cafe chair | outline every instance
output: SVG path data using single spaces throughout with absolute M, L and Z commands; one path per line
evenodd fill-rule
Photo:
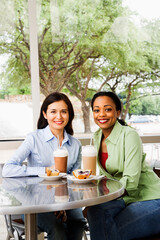
M 83 240 L 89 240 L 90 239 L 90 235 L 89 226 L 87 224 L 84 230 L 83 236 Z M 88 239 L 88 237 L 89 237 L 89 238 Z
M 23 238 L 24 234 L 24 228 L 25 230 L 24 223 L 19 221 L 21 220 L 19 218 L 17 222 L 16 220 L 18 219 L 12 219 L 12 216 L 10 215 L 4 215 L 5 219 L 5 221 L 7 229 L 7 235 L 8 233 L 6 240 L 8 240 L 12 239 L 12 238 L 16 240 L 21 240 L 25 238 Z
M 4 215 L 5 219 L 6 226 L 7 230 L 7 236 L 6 240 L 14 239 L 15 240 L 24 240 L 25 238 L 25 228 L 23 220 L 22 221 L 21 217 L 17 218 L 17 216 L 15 219 L 15 215 Z M 88 224 L 86 224 L 85 229 L 83 235 L 83 240 L 88 240 L 91 238 L 88 239 L 88 236 L 90 236 L 89 228 Z M 41 232 L 38 228 L 38 234 L 41 234 Z M 41 240 L 40 235 L 38 239 Z M 44 240 L 47 237 L 43 237 Z
M 90 239 L 89 235 L 90 236 L 89 226 L 88 223 L 86 223 L 83 235 L 83 240 L 88 240 Z M 88 238 L 89 236 L 89 239 Z
M 25 228 L 23 220 L 19 217 L 20 218 L 15 218 L 15 215 L 4 215 L 5 219 L 5 221 L 7 229 L 7 236 L 6 240 L 14 239 L 15 240 L 24 240 L 25 238 Z M 43 238 L 40 238 L 41 231 L 38 228 L 38 239 L 40 240 Z M 44 240 L 47 237 L 43 237 Z
M 153 171 L 157 174 L 158 177 L 160 177 L 160 160 L 156 160 L 153 167 Z

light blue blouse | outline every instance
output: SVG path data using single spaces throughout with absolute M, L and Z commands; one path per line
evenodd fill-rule
M 57 149 L 58 145 L 57 139 L 50 130 L 48 125 L 45 129 L 39 129 L 27 135 L 26 139 L 24 141 L 11 158 L 4 166 L 2 172 L 2 177 L 15 177 L 30 176 L 34 176 L 45 173 L 45 167 L 53 166 L 54 164 L 53 152 Z M 80 168 L 81 164 L 81 145 L 79 141 L 75 138 L 64 131 L 64 139 L 61 145 L 68 150 L 68 154 L 67 173 L 71 174 L 74 169 Z M 27 159 L 27 165 L 22 163 Z

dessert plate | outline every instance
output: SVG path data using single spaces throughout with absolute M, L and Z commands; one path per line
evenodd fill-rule
M 43 174 L 37 175 L 40 177 L 46 180 L 47 181 L 56 181 L 68 175 L 65 173 L 61 173 L 57 176 L 47 176 L 47 174 Z
M 99 176 L 95 175 L 90 175 L 89 178 L 85 179 L 80 179 L 73 177 L 75 176 L 67 175 L 67 179 L 73 181 L 75 183 L 79 183 L 77 184 L 81 183 L 80 184 L 88 183 L 94 180 L 98 180 L 104 177 L 103 175 Z

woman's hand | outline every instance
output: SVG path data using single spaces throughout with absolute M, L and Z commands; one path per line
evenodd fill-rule
M 61 218 L 62 220 L 62 222 L 66 222 L 67 220 L 67 216 L 66 211 L 58 211 L 54 212 L 54 214 L 58 220 L 59 219 Z

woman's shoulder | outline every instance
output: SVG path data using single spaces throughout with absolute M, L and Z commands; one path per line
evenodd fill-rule
M 131 142 L 129 143 L 137 142 L 137 144 L 140 144 L 142 142 L 140 137 L 138 133 L 133 127 L 127 126 L 122 126 L 122 133 L 127 141 Z
M 95 136 L 103 134 L 102 133 L 102 129 L 101 128 L 97 128 L 99 129 L 95 131 L 93 135 Z
M 139 136 L 139 135 L 135 128 L 132 127 L 127 125 L 128 126 L 122 126 L 122 131 L 126 133 L 127 134 L 134 134 Z
M 27 134 L 26 139 L 30 140 L 33 139 L 33 140 L 38 138 L 41 139 L 41 138 L 44 139 L 44 130 L 42 129 L 38 129 L 34 131 Z
M 43 133 L 43 129 L 38 129 L 36 130 L 31 132 L 27 134 L 27 137 L 40 135 L 41 134 Z
M 81 144 L 80 140 L 73 136 L 69 134 L 67 134 L 68 136 L 68 138 L 71 144 L 75 144 L 79 146 L 81 146 Z

